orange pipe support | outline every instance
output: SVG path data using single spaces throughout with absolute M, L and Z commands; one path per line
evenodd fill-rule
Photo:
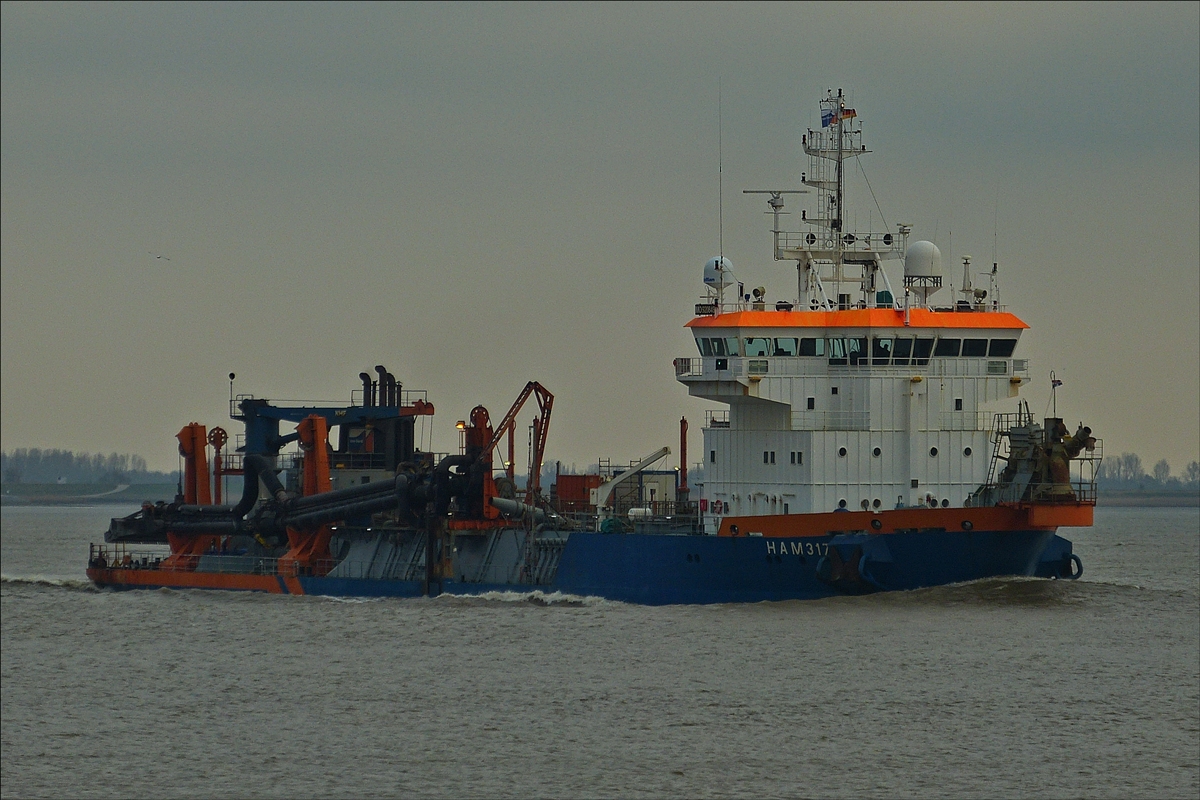
M 210 505 L 212 501 L 209 484 L 209 472 L 206 453 L 207 439 L 207 431 L 204 425 L 193 422 L 185 426 L 177 435 L 179 442 L 179 451 L 184 459 L 184 495 L 185 503 L 195 505 Z
M 188 572 L 195 571 L 201 556 L 216 549 L 221 538 L 217 535 L 209 535 L 187 536 L 168 532 L 167 536 L 171 554 L 161 562 L 159 569 L 166 571 L 177 571 Z
M 306 497 L 331 491 L 332 487 L 328 442 L 328 423 L 324 417 L 317 415 L 311 415 L 297 425 L 300 445 L 304 453 L 302 489 L 302 496 Z
M 289 551 L 277 560 L 278 574 L 287 577 L 310 576 L 324 577 L 332 563 L 332 556 L 329 549 L 329 543 L 332 533 L 331 527 L 326 525 L 315 531 L 298 531 L 291 528 L 287 529 L 289 544 Z

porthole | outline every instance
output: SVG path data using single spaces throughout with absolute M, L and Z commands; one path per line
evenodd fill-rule
M 963 452 L 964 457 L 970 457 L 972 454 L 972 448 L 968 447 L 966 447 Z
M 870 524 L 872 528 L 877 531 L 882 529 L 882 521 L 878 519 L 872 519 Z
M 949 500 L 944 498 L 941 502 L 941 507 L 946 508 L 950 507 L 949 506 Z
M 881 506 L 881 501 L 879 498 L 875 498 L 877 499 L 874 499 L 872 504 L 875 509 L 879 509 Z
M 839 457 L 844 457 L 847 455 L 847 451 L 845 447 L 840 447 L 838 453 Z
M 861 502 L 860 507 L 865 511 L 870 508 L 870 501 L 864 498 Z
M 936 457 L 938 454 L 938 448 L 936 447 L 931 447 L 929 453 L 931 457 Z
M 961 524 L 962 529 L 965 531 L 971 531 L 973 528 L 973 523 L 969 520 L 964 520 Z
M 847 505 L 847 501 L 844 499 L 840 499 L 838 504 L 838 508 L 845 509 Z
M 872 452 L 874 457 L 880 457 L 881 455 L 881 448 L 877 447 L 875 447 Z

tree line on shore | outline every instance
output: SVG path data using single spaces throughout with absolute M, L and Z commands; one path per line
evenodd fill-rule
M 174 472 L 149 471 L 145 458 L 135 454 L 119 454 L 115 452 L 108 454 L 76 453 L 69 450 L 30 448 L 19 448 L 9 452 L 0 452 L 0 473 L 5 484 L 74 483 L 105 484 L 122 484 L 174 483 L 177 478 Z
M 1153 465 L 1151 471 L 1147 473 L 1139 456 L 1133 453 L 1123 453 L 1119 456 L 1106 458 L 1098 469 L 1096 477 L 1098 486 L 1102 489 L 1121 490 L 1194 490 L 1200 488 L 1200 462 L 1194 460 L 1188 463 L 1178 475 L 1173 475 L 1167 459 L 1161 459 Z

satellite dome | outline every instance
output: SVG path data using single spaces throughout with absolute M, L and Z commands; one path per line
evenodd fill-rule
M 904 274 L 906 278 L 920 277 L 925 278 L 940 277 L 942 273 L 941 264 L 941 254 L 939 248 L 931 242 L 922 240 L 915 242 L 908 247 L 905 257 L 904 266 Z
M 722 289 L 732 284 L 732 263 L 729 259 L 722 257 L 715 257 L 706 261 L 704 269 L 704 285 L 717 289 Z

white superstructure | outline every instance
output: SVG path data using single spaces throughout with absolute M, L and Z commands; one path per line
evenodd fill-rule
M 806 230 L 785 233 L 778 224 L 784 195 L 807 190 L 763 190 L 774 213 L 774 256 L 797 263 L 796 299 L 771 302 L 762 286 L 743 295 L 727 259 L 712 260 L 705 267 L 706 294 L 689 324 L 700 356 L 675 359 L 676 375 L 693 396 L 728 404 L 728 412 L 711 413 L 704 428 L 704 502 L 712 516 L 784 514 L 935 505 L 961 507 L 969 494 L 987 480 L 992 445 L 982 404 L 1013 397 L 1028 379 L 1028 362 L 1015 357 L 1024 323 L 997 303 L 994 265 L 985 290 L 972 286 L 969 259 L 964 259 L 962 286 L 941 306 L 936 305 L 943 278 L 940 250 L 930 242 L 908 242 L 910 227 L 901 224 L 895 233 L 844 230 L 844 163 L 867 152 L 840 91 L 822 101 L 822 131 L 807 131 L 802 142 L 811 162 L 802 182 L 813 190 L 815 208 L 800 215 Z M 902 292 L 895 293 L 881 262 L 904 260 Z

